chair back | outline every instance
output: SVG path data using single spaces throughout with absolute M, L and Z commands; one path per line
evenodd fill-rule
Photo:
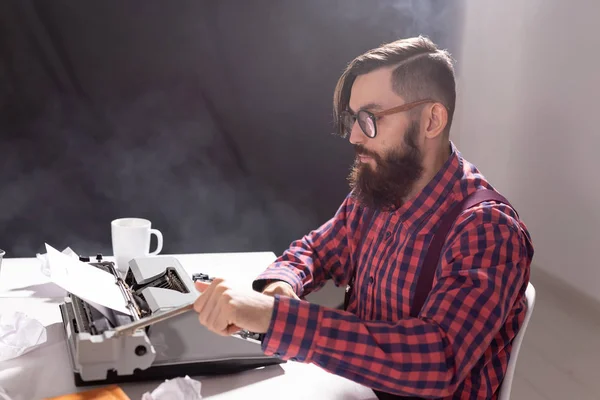
M 501 400 L 510 400 L 510 395 L 518 357 L 526 330 L 528 325 L 534 308 L 536 293 L 534 286 L 529 282 L 528 287 L 527 285 L 525 296 L 526 294 L 527 310 L 523 323 L 519 331 L 513 341 L 509 362 L 505 376 L 501 384 L 498 399 Z

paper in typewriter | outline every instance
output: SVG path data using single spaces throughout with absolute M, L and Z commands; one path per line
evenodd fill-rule
M 119 287 L 115 282 L 115 277 L 111 274 L 107 272 L 62 253 L 46 243 L 47 255 L 50 267 L 50 277 L 51 281 L 71 293 L 90 303 L 95 303 L 108 308 L 130 315 L 131 313 L 126 306 L 125 300 Z

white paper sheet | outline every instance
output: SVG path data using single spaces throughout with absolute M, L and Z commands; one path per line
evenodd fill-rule
M 50 270 L 50 280 L 62 288 L 84 300 L 94 303 L 131 315 L 127 307 L 121 291 L 115 281 L 115 277 L 111 274 L 95 267 L 80 261 L 60 252 L 48 244 L 45 243 Z

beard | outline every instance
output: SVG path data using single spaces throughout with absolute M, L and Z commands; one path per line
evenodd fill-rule
M 355 146 L 357 155 L 363 155 L 371 157 L 376 164 L 376 169 L 366 163 L 361 163 L 357 156 L 348 178 L 352 195 L 361 205 L 378 210 L 389 210 L 402 206 L 407 196 L 423 173 L 422 154 L 416 143 L 419 131 L 419 123 L 413 122 L 409 127 L 404 137 L 404 145 L 389 151 L 383 157 L 376 153 L 369 151 L 359 144 Z

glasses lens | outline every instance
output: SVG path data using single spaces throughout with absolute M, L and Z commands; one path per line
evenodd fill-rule
M 374 119 L 371 116 L 367 111 L 362 110 L 358 112 L 357 118 L 360 126 L 363 131 L 368 137 L 373 138 L 376 132 L 376 128 L 374 123 Z

